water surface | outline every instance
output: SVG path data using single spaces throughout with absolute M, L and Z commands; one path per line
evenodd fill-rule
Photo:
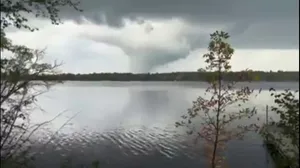
M 61 161 L 68 159 L 77 167 L 89 164 L 94 160 L 98 160 L 103 168 L 129 168 L 139 167 L 143 168 L 162 167 L 166 168 L 199 167 L 207 167 L 207 161 L 203 157 L 202 145 L 201 141 L 195 144 L 193 136 L 187 136 L 184 129 L 174 127 L 174 123 L 179 120 L 181 115 L 184 114 L 198 96 L 203 96 L 207 84 L 200 82 L 105 82 L 66 82 L 62 85 L 57 85 L 48 92 L 40 97 L 38 103 L 45 111 L 37 110 L 32 117 L 32 122 L 40 122 L 51 119 L 63 111 L 68 110 L 50 125 L 48 130 L 41 133 L 40 137 L 45 137 L 39 141 L 45 141 L 54 132 L 58 129 L 57 135 L 46 147 L 42 148 L 43 154 L 38 156 L 37 167 L 58 167 Z M 262 144 L 260 137 L 250 133 L 243 141 L 231 141 L 225 153 L 229 167 L 236 168 L 263 168 L 267 167 L 267 156 Z M 271 83 L 262 82 L 249 84 L 251 88 L 264 89 L 258 97 L 253 97 L 247 106 L 256 106 L 260 117 L 265 116 L 265 106 L 273 102 L 267 90 L 271 87 L 281 90 L 288 88 L 297 90 L 299 83 Z M 77 114 L 70 123 L 61 128 L 64 123 L 75 114 Z

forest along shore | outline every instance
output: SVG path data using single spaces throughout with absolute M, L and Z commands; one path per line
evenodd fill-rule
M 215 72 L 173 72 L 169 73 L 142 73 L 138 74 L 130 73 L 101 73 L 79 74 L 66 73 L 49 75 L 29 76 L 23 76 L 24 79 L 37 80 L 47 80 L 52 81 L 50 80 L 71 81 L 207 81 L 213 76 Z M 253 81 L 281 82 L 299 82 L 299 71 L 279 71 L 275 72 L 251 71 L 250 72 L 251 77 L 253 77 Z M 243 81 L 239 78 L 243 72 L 229 72 L 224 75 L 224 80 L 229 81 Z M 0 76 L 4 79 L 5 75 Z

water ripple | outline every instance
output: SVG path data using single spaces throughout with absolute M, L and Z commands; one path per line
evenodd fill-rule
M 152 158 L 155 163 L 158 159 L 160 163 L 168 162 L 168 160 L 176 161 L 185 160 L 199 166 L 204 165 L 204 161 L 202 155 L 201 144 L 195 145 L 191 137 L 177 133 L 173 129 L 166 130 L 155 127 L 150 128 L 144 127 L 136 127 L 136 128 L 108 130 L 104 132 L 91 132 L 86 129 L 68 134 L 58 134 L 43 151 L 38 157 L 45 158 L 52 157 L 51 162 L 57 162 L 58 165 L 62 158 L 66 158 L 68 156 L 72 158 L 79 158 L 74 160 L 74 162 L 90 164 L 94 160 L 101 160 L 110 166 L 107 167 L 113 168 L 112 163 L 117 167 L 122 167 L 122 165 L 129 165 L 132 164 L 127 162 L 146 162 L 144 164 L 150 163 Z M 259 146 L 252 142 L 251 148 L 254 149 Z M 45 143 L 46 139 L 40 139 L 39 144 Z M 242 144 L 238 148 L 235 144 L 234 149 L 241 148 Z M 43 162 L 47 162 L 45 159 Z

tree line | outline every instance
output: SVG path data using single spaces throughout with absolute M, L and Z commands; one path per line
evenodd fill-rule
M 125 81 L 206 81 L 211 80 L 216 72 L 172 72 L 170 73 L 142 73 L 138 74 L 130 73 L 101 73 L 79 74 L 65 73 L 59 74 L 43 75 L 41 74 L 37 75 L 23 76 L 23 78 L 34 80 L 65 81 Z M 252 76 L 254 81 L 262 81 L 279 82 L 284 81 L 289 82 L 287 81 L 299 82 L 299 71 L 280 71 L 274 72 L 252 71 L 248 71 L 247 73 Z M 239 79 L 243 73 L 243 71 L 238 72 L 226 72 L 222 80 L 229 81 L 244 80 L 243 79 Z M 5 79 L 5 74 L 1 76 Z

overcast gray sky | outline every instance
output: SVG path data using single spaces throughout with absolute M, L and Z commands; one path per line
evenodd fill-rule
M 57 59 L 65 62 L 61 69 L 66 72 L 82 73 L 97 72 L 159 72 L 182 71 L 193 71 L 205 66 L 202 57 L 206 50 L 210 33 L 216 30 L 223 30 L 230 33 L 231 37 L 230 41 L 236 50 L 232 60 L 233 70 L 239 70 L 248 68 L 256 70 L 299 70 L 299 0 L 180 0 L 82 0 L 81 8 L 85 11 L 81 13 L 62 8 L 61 15 L 64 20 L 64 24 L 57 26 L 53 26 L 46 20 L 37 19 L 31 20 L 32 24 L 40 27 L 40 31 L 33 33 L 20 30 L 7 32 L 9 36 L 18 44 L 26 44 L 34 48 L 42 48 L 47 47 L 47 60 Z

